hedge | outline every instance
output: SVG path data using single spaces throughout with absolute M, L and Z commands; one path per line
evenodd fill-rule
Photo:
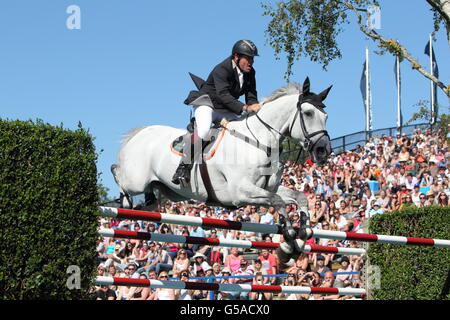
M 31 121 L 8 121 L 0 119 L 0 299 L 85 299 L 89 297 L 88 290 L 94 279 L 97 235 L 98 207 L 96 155 L 92 136 L 79 125 L 79 130 L 71 131 L 45 124 L 39 120 L 35 123 Z M 79 274 L 68 273 L 69 266 L 77 266 L 81 269 Z M 78 287 L 76 280 L 79 275 L 81 282 Z M 70 288 L 66 285 L 69 279 Z
M 435 300 L 450 299 L 450 268 L 450 250 L 446 248 L 392 245 L 374 243 L 370 245 L 368 252 L 370 264 L 380 267 L 381 285 L 379 290 L 372 290 L 371 299 L 394 300 Z M 440 239 L 450 239 L 450 207 L 433 207 L 413 208 L 398 212 L 387 213 L 371 218 L 369 229 L 369 233 Z

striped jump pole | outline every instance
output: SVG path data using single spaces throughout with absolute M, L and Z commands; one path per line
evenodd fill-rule
M 211 227 L 225 229 L 246 231 L 273 234 L 282 234 L 282 230 L 281 226 L 273 225 L 250 223 L 244 223 L 233 221 L 208 218 L 195 217 L 136 210 L 118 208 L 100 207 L 100 215 L 120 219 L 126 219 L 145 220 L 163 223 L 178 224 L 194 226 Z M 445 240 L 421 238 L 382 235 L 358 233 L 309 229 L 307 231 L 308 237 L 322 238 L 342 240 L 349 240 L 365 242 L 376 242 L 388 244 L 411 245 L 417 245 L 450 248 L 450 240 Z
M 234 221 L 209 218 L 205 218 L 188 216 L 145 211 L 119 208 L 105 207 L 100 207 L 100 216 L 110 217 L 118 219 L 126 219 L 151 221 L 161 223 L 177 224 L 193 226 L 210 227 L 225 229 L 246 231 L 271 234 L 282 234 L 281 226 L 274 225 L 251 223 L 246 223 Z
M 419 238 L 399 236 L 394 236 L 371 234 L 348 232 L 333 231 L 323 230 L 309 229 L 308 235 L 317 238 L 321 238 L 342 240 L 346 240 L 368 242 L 373 242 L 387 244 L 410 245 L 431 246 L 433 247 L 450 248 L 450 240 L 429 239 L 425 238 Z
M 99 234 L 104 237 L 121 238 L 145 240 L 149 240 L 159 242 L 184 243 L 227 247 L 246 248 L 271 249 L 275 249 L 279 247 L 279 243 L 242 240 L 223 240 L 216 238 L 197 237 L 166 234 L 153 233 L 133 231 L 110 229 L 100 229 Z M 314 245 L 305 245 L 303 251 L 306 252 L 311 252 L 332 253 L 346 255 L 360 255 L 365 254 L 365 250 L 358 248 L 349 248 L 333 247 Z
M 170 281 L 162 280 L 133 279 L 129 278 L 107 277 L 100 276 L 96 278 L 96 285 L 138 286 L 136 287 L 149 287 L 153 289 L 158 288 L 180 289 L 195 290 L 205 290 L 231 292 L 268 292 L 294 294 L 329 294 L 350 295 L 354 295 L 358 296 L 366 293 L 365 289 L 351 288 L 334 288 L 314 287 L 292 286 L 264 285 L 240 284 L 199 283 L 199 282 Z

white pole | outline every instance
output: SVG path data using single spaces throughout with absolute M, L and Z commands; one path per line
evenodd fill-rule
M 434 125 L 435 101 L 434 100 L 434 83 L 431 79 L 430 81 L 431 91 L 431 124 Z M 430 56 L 429 54 L 430 62 L 430 72 L 434 77 L 433 58 L 432 60 L 433 55 L 432 42 L 432 36 L 430 33 L 429 38 L 429 48 Z
M 366 47 L 366 92 L 366 131 L 369 131 L 370 129 L 370 101 L 369 103 L 370 99 L 369 94 L 370 94 L 369 87 L 369 54 L 368 47 Z
M 401 130 L 402 123 L 401 122 L 401 95 L 400 82 L 401 84 L 400 77 L 400 61 L 398 55 L 396 58 L 396 64 L 397 84 L 397 122 L 398 132 L 402 131 Z

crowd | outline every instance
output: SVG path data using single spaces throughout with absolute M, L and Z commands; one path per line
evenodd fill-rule
M 282 185 L 304 193 L 308 199 L 311 227 L 326 230 L 361 232 L 369 219 L 374 215 L 403 209 L 407 207 L 449 206 L 449 151 L 446 137 L 439 132 L 418 129 L 409 137 L 404 134 L 393 137 L 384 136 L 372 138 L 364 145 L 347 152 L 331 155 L 326 165 L 317 165 L 308 160 L 302 164 L 286 162 L 281 181 Z M 198 277 L 220 277 L 246 275 L 253 278 L 218 278 L 214 282 L 229 283 L 277 284 L 288 286 L 343 287 L 364 288 L 361 273 L 364 263 L 363 257 L 331 254 L 302 253 L 294 265 L 284 270 L 279 270 L 278 258 L 273 250 L 264 250 L 228 248 L 214 246 L 149 242 L 138 240 L 103 238 L 98 247 L 98 275 L 163 280 L 174 278 L 184 281 L 207 282 L 207 279 L 192 279 Z M 100 221 L 101 227 L 224 239 L 279 242 L 283 236 L 233 230 L 209 229 L 177 225 L 159 224 L 144 221 L 118 220 L 104 218 Z M 248 206 L 234 210 L 209 207 L 202 203 L 182 202 L 173 203 L 169 201 L 158 210 L 164 213 L 267 224 L 279 224 L 279 216 L 275 208 Z M 94 289 L 97 299 L 139 300 L 189 300 L 210 299 L 208 291 L 192 290 L 154 289 L 134 287 L 99 286 Z M 275 299 L 301 300 L 356 299 L 352 296 L 332 295 L 314 295 L 224 292 L 214 292 L 214 299 L 270 300 Z M 361 243 L 344 240 L 312 239 L 306 243 L 328 246 L 359 247 Z M 290 205 L 285 207 L 293 223 L 299 222 L 300 216 L 296 206 Z M 285 275 L 281 277 L 269 277 L 280 274 Z

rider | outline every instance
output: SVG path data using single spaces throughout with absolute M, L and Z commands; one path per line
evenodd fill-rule
M 180 184 L 182 181 L 189 184 L 190 178 L 190 172 L 193 166 L 193 161 L 207 143 L 211 140 L 210 133 L 211 124 L 224 118 L 229 119 L 237 119 L 243 111 L 250 112 L 258 112 L 260 108 L 257 97 L 255 71 L 252 66 L 254 61 L 254 56 L 258 56 L 258 52 L 254 43 L 249 40 L 239 40 L 234 45 L 232 49 L 232 55 L 216 66 L 212 71 L 205 82 L 201 84 L 199 91 L 191 91 L 184 103 L 194 107 L 196 127 L 192 135 L 188 132 L 189 137 L 184 140 L 190 142 L 191 146 L 203 140 L 202 147 L 196 148 L 194 153 L 192 151 L 190 159 L 182 158 L 178 167 L 172 179 L 173 184 Z M 238 98 L 245 93 L 245 98 L 246 104 L 239 101 Z

